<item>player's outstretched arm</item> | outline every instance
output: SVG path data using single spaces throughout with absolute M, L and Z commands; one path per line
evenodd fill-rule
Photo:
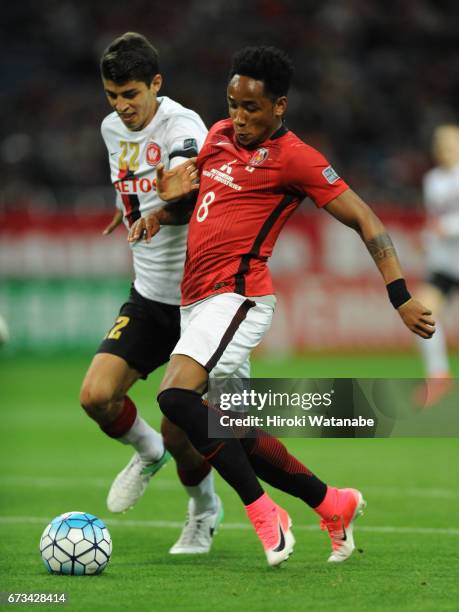
M 424 338 L 430 338 L 435 330 L 435 325 L 431 311 L 416 300 L 412 298 L 407 288 L 395 249 L 390 237 L 381 221 L 364 201 L 352 190 L 348 189 L 325 206 L 326 210 L 339 221 L 357 231 L 361 237 L 384 279 L 391 303 L 397 310 L 405 325 L 414 333 Z
M 199 190 L 198 172 L 196 166 L 196 156 L 169 170 L 165 170 L 163 164 L 158 164 L 156 172 L 156 187 L 159 197 L 164 201 L 168 202 L 186 197 L 194 191 Z
M 105 228 L 102 233 L 104 235 L 108 235 L 112 233 L 117 226 L 121 224 L 123 216 L 123 212 L 118 209 L 117 209 L 112 219 L 108 225 Z
M 132 243 L 142 239 L 149 242 L 153 236 L 159 232 L 161 225 L 184 225 L 189 222 L 195 204 L 196 198 L 194 194 L 182 200 L 167 204 L 138 219 L 130 228 L 128 236 L 128 241 Z
M 431 338 L 435 330 L 435 323 L 432 315 L 432 311 L 424 306 L 414 298 L 410 298 L 409 300 L 397 308 L 398 312 L 406 326 L 414 333 L 425 339 Z
M 151 238 L 159 232 L 160 228 L 160 223 L 156 212 L 153 212 L 143 217 L 138 218 L 131 227 L 128 234 L 128 242 L 133 243 L 142 239 L 150 243 Z

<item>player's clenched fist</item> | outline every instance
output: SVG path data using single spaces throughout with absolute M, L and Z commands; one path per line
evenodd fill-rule
M 427 308 L 415 299 L 410 299 L 398 308 L 398 312 L 406 326 L 414 333 L 423 338 L 431 338 L 435 331 L 435 323 L 432 317 L 432 311 Z
M 130 229 L 128 237 L 128 242 L 135 242 L 143 238 L 148 243 L 152 237 L 157 234 L 160 229 L 160 223 L 156 214 L 151 212 L 149 215 L 140 218 L 134 223 Z
M 169 170 L 165 170 L 163 164 L 157 165 L 156 178 L 156 189 L 158 194 L 161 199 L 168 202 L 174 200 L 182 198 L 188 195 L 192 192 L 199 189 L 198 171 L 195 164 L 196 156 Z

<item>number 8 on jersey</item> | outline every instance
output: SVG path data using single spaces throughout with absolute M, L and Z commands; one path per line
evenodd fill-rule
M 212 191 L 210 191 L 205 194 L 199 207 L 197 211 L 196 218 L 198 222 L 203 222 L 207 217 L 209 212 L 209 208 L 210 204 L 214 202 L 215 198 L 215 193 Z

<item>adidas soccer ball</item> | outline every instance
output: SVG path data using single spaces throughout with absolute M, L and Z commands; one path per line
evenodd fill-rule
M 40 552 L 46 569 L 52 574 L 79 575 L 89 575 L 101 573 L 109 562 L 112 550 L 112 544 L 111 537 L 107 528 L 102 520 L 91 514 L 82 512 L 68 512 L 53 519 L 43 532 L 40 542 Z

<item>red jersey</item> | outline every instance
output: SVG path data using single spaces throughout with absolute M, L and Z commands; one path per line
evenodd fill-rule
M 182 304 L 186 305 L 218 293 L 233 292 L 248 296 L 257 296 L 273 294 L 273 286 L 267 263 L 279 234 L 287 219 L 306 196 L 310 197 L 318 207 L 323 207 L 349 187 L 335 172 L 323 155 L 305 143 L 283 126 L 269 139 L 254 148 L 246 148 L 237 143 L 231 118 L 214 124 L 199 154 L 197 163 L 200 173 L 200 187 L 198 199 L 189 225 L 186 262 L 182 284 Z

